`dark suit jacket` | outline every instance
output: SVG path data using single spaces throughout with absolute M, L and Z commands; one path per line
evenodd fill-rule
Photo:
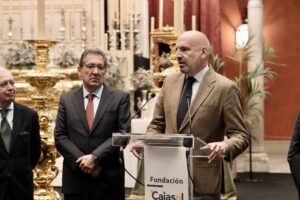
M 208 143 L 222 141 L 224 140 L 224 133 L 229 139 L 225 141 L 229 147 L 230 156 L 228 159 L 233 159 L 247 148 L 249 139 L 243 120 L 239 90 L 234 82 L 217 73 L 211 68 L 210 68 L 203 78 L 196 95 L 191 104 L 190 111 L 192 119 L 192 134 L 200 138 Z M 168 134 L 179 133 L 189 134 L 189 122 L 188 113 L 185 117 L 179 130 L 177 130 L 177 112 L 185 77 L 183 73 L 177 73 L 168 76 L 165 80 L 154 110 L 154 117 L 147 130 L 147 133 L 164 133 Z M 222 161 L 209 164 L 206 159 L 193 159 L 194 183 L 194 188 L 196 195 L 200 195 L 207 199 L 211 199 L 205 196 L 213 197 L 212 199 L 220 199 L 222 172 Z
M 296 186 L 298 191 L 299 197 L 300 199 L 300 111 L 299 109 L 298 114 L 295 122 L 295 126 L 294 128 L 292 137 L 288 153 L 288 160 L 290 167 L 291 172 Z
M 33 175 L 32 170 L 37 164 L 40 155 L 41 149 L 38 115 L 35 111 L 19 104 L 14 103 L 14 110 L 13 121 L 12 134 L 9 154 L 7 151 L 1 136 L 0 139 L 0 200 L 8 200 L 6 199 L 15 200 L 33 200 Z M 9 191 L 9 196 L 3 196 L 6 191 Z
M 129 94 L 122 91 L 110 88 L 104 85 L 103 91 L 91 131 L 89 129 L 85 115 L 84 101 L 82 88 L 62 95 L 59 105 L 55 129 L 55 140 L 57 148 L 64 158 L 63 165 L 63 182 L 62 191 L 65 193 L 77 193 L 81 194 L 88 193 L 96 194 L 103 197 L 121 199 L 125 199 L 124 188 L 124 173 L 123 166 L 119 161 L 119 149 L 112 146 L 112 132 L 121 132 L 126 129 L 126 125 L 130 118 L 130 105 Z M 97 162 L 102 169 L 100 176 L 95 178 L 82 172 L 76 164 L 76 160 L 80 157 L 92 153 L 98 157 Z

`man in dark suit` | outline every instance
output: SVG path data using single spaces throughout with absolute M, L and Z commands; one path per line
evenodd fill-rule
M 41 150 L 38 114 L 33 110 L 14 102 L 16 91 L 12 74 L 6 69 L 0 67 L 0 145 L 0 200 L 33 200 L 33 175 L 32 170 L 37 165 Z
M 57 148 L 64 158 L 63 165 L 63 178 L 62 189 L 65 200 L 125 200 L 124 181 L 124 168 L 123 164 L 119 162 L 119 149 L 112 146 L 112 133 L 126 131 L 126 126 L 130 118 L 130 105 L 129 94 L 122 91 L 110 88 L 104 84 L 107 64 L 107 59 L 104 53 L 100 49 L 92 48 L 84 51 L 81 57 L 78 69 L 79 76 L 83 82 L 83 86 L 79 89 L 62 95 L 59 105 L 55 129 L 55 140 Z
M 147 134 L 163 133 L 168 134 L 176 133 L 183 134 L 191 133 L 195 136 L 205 141 L 208 145 L 202 148 L 211 150 L 207 160 L 198 158 L 193 158 L 193 182 L 195 199 L 212 200 L 220 200 L 222 176 L 222 159 L 231 160 L 241 153 L 247 148 L 249 141 L 249 137 L 245 125 L 241 105 L 239 89 L 234 82 L 215 72 L 208 63 L 208 59 L 210 48 L 210 44 L 208 39 L 203 33 L 196 31 L 187 31 L 178 37 L 176 44 L 176 57 L 179 65 L 180 73 L 175 73 L 166 77 L 155 106 L 153 118 L 147 130 Z M 138 156 L 141 149 L 132 145 L 133 153 Z M 191 127 L 189 124 L 189 118 L 187 102 L 190 101 L 190 107 Z M 228 136 L 228 140 L 224 141 L 224 135 Z
M 298 191 L 298 199 L 300 199 L 300 111 L 299 109 L 295 123 L 293 133 L 288 153 L 288 160 L 291 172 L 292 175 L 297 189 Z

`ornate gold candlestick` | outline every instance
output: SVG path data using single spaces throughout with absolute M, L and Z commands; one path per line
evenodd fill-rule
M 49 62 L 49 48 L 56 43 L 55 41 L 41 40 L 28 40 L 28 42 L 34 45 L 36 49 L 36 58 L 35 62 L 37 67 L 37 69 L 26 74 L 21 75 L 28 83 L 36 89 L 29 97 L 34 101 L 34 106 L 37 111 L 39 115 L 40 132 L 41 136 L 42 146 L 42 154 L 39 161 L 38 166 L 34 170 L 34 180 L 35 184 L 34 197 L 35 200 L 59 200 L 61 199 L 59 195 L 53 188 L 51 185 L 52 181 L 54 180 L 58 173 L 58 169 L 55 165 L 55 161 L 58 155 L 55 146 L 53 132 L 49 130 L 50 125 L 54 118 L 51 113 L 51 109 L 49 103 L 54 100 L 54 95 L 52 91 L 57 82 L 63 79 L 65 77 L 63 75 L 51 73 L 47 71 L 46 66 Z

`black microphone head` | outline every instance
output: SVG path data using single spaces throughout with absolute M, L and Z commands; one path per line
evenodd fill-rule
M 193 143 L 193 139 L 191 138 L 184 138 L 183 141 L 183 146 L 187 148 L 191 148 Z
M 155 93 L 151 93 L 150 98 L 153 98 L 157 95 Z

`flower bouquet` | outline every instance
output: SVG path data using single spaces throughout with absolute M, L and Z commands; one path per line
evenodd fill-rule
M 9 69 L 24 69 L 22 68 L 32 69 L 35 64 L 35 51 L 34 47 L 30 44 L 26 42 L 22 42 L 17 44 L 15 45 L 17 46 L 9 48 L 5 54 L 3 55 L 2 55 L 5 67 Z

